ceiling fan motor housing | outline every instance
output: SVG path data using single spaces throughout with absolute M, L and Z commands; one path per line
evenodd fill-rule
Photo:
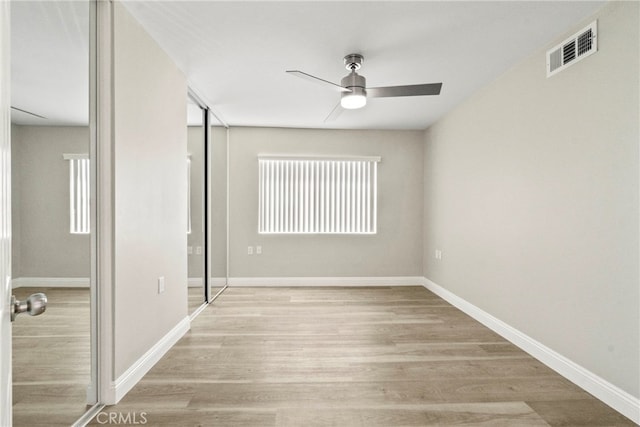
M 348 75 L 341 79 L 341 86 L 350 89 L 354 90 L 356 88 L 360 88 L 364 90 L 366 87 L 366 81 L 365 77 L 360 75 L 354 71 L 353 71 Z
M 348 75 L 341 80 L 341 86 L 351 90 L 348 92 L 343 92 L 341 96 L 341 104 L 343 108 L 352 109 L 360 108 L 366 105 L 366 79 L 358 74 L 354 70 Z

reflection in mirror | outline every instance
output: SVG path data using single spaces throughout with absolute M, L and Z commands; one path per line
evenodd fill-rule
M 188 207 L 187 247 L 188 265 L 188 312 L 191 314 L 205 302 L 205 246 L 206 242 L 205 235 L 205 195 L 204 191 L 205 169 L 205 134 L 203 109 L 189 97 L 187 105 L 188 133 L 187 145 L 188 153 Z
M 11 3 L 12 201 L 12 288 L 17 299 L 23 300 L 33 293 L 44 292 L 49 300 L 46 311 L 38 317 L 20 315 L 13 324 L 13 421 L 16 426 L 42 424 L 43 420 L 49 425 L 70 425 L 86 411 L 87 389 L 91 382 L 90 307 L 91 244 L 89 231 L 83 221 L 89 219 L 87 194 L 89 176 L 85 168 L 89 151 L 89 1 L 31 1 Z
M 210 276 L 211 290 L 210 295 L 213 297 L 227 285 L 227 130 L 213 116 L 211 120 L 212 125 L 210 129 L 210 177 L 209 186 L 210 238 Z

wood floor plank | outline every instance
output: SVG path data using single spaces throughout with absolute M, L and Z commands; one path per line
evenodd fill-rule
M 88 288 L 18 288 L 13 291 L 19 301 L 36 292 L 44 292 L 47 296 L 48 302 L 46 311 L 38 317 L 31 317 L 25 314 L 20 315 L 12 325 L 12 342 L 13 352 L 12 363 L 13 385 L 13 423 L 14 427 L 31 426 L 68 426 L 81 416 L 86 410 L 86 390 L 90 380 L 90 297 Z
M 188 287 L 188 301 L 187 305 L 188 309 L 188 313 L 190 314 L 197 310 L 204 302 L 204 287 L 192 286 L 194 287 Z
M 594 398 L 482 325 L 422 287 L 328 288 L 232 288 L 228 289 L 192 322 L 192 328 L 118 405 L 104 410 L 120 412 L 146 412 L 151 425 L 212 426 L 410 426 L 437 425 L 538 426 L 588 421 L 593 427 L 619 421 L 621 416 L 605 406 L 586 418 L 575 415 L 582 402 L 598 402 Z
M 611 426 L 635 426 L 636 424 L 620 414 L 614 411 L 603 403 L 595 399 L 583 399 L 579 400 L 554 400 L 531 402 L 525 402 L 534 410 L 550 425 L 555 427 L 574 426 L 593 426 L 595 425 L 604 427 Z
M 76 381 L 66 382 L 56 379 L 50 384 L 34 382 L 13 384 L 13 427 L 46 426 L 50 427 L 57 426 L 69 426 L 86 411 L 86 384 L 81 385 Z
M 289 427 L 304 426 L 350 426 L 373 427 L 404 426 L 449 425 L 500 426 L 549 426 L 546 422 L 528 406 L 521 403 L 503 403 L 481 404 L 473 403 L 471 404 L 457 404 L 427 405 L 423 407 L 406 409 L 361 408 L 328 410 L 287 408 L 278 410 L 277 425 Z

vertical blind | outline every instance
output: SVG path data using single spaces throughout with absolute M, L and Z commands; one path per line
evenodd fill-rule
M 265 234 L 271 233 L 292 234 L 312 233 L 329 234 L 375 234 L 377 227 L 377 165 L 380 157 L 344 158 L 305 158 L 260 156 L 259 164 L 259 232 Z
M 64 159 L 69 161 L 70 173 L 69 187 L 70 191 L 70 232 L 73 234 L 86 234 L 90 233 L 90 190 L 89 159 L 87 155 L 79 154 L 65 154 Z

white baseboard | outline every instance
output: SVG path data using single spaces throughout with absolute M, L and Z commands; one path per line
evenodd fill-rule
M 49 277 L 20 277 L 11 279 L 12 289 L 23 287 L 53 287 L 76 288 L 88 288 L 90 285 L 90 278 L 71 278 Z M 218 287 L 226 285 L 226 278 L 222 277 L 210 278 L 211 285 Z M 188 287 L 202 287 L 202 278 L 188 278 Z
M 356 286 L 419 286 L 423 284 L 423 277 L 400 276 L 398 277 L 251 277 L 247 278 L 239 277 L 229 277 L 229 286 L 243 287 L 263 287 L 261 286 L 273 287 L 284 286 L 289 287 L 302 286 L 306 287 L 313 286 L 341 286 L 345 287 Z
M 90 285 L 90 280 L 88 277 L 76 278 L 45 277 L 20 277 L 12 279 L 12 289 L 23 287 L 53 287 L 76 288 L 88 288 Z
M 164 355 L 190 328 L 190 318 L 187 316 L 182 320 L 170 331 L 152 347 L 119 377 L 115 381 L 111 383 L 109 401 L 104 403 L 113 404 L 117 404 L 142 378 Z
M 611 407 L 636 423 L 640 425 L 640 400 L 548 347 L 502 321 L 426 278 L 423 278 L 423 283 L 426 288 L 506 339 L 531 355 L 558 373 L 593 395 Z
M 226 278 L 222 277 L 211 277 L 209 282 L 212 287 L 221 287 L 226 285 Z M 197 278 L 188 278 L 188 287 L 202 287 L 203 283 L 202 278 L 195 277 Z

